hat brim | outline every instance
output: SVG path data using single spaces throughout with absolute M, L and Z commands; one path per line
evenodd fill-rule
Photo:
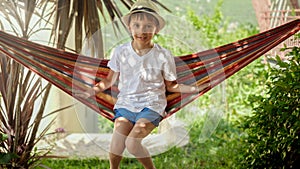
M 133 12 L 131 12 L 124 16 L 122 18 L 123 21 L 126 26 L 129 27 L 129 21 L 130 15 L 131 15 L 138 12 L 142 12 L 150 14 L 155 17 L 158 20 L 159 24 L 159 28 L 158 26 L 159 31 L 164 28 L 165 24 L 165 20 L 158 14 L 156 13 L 150 12 L 143 10 L 136 10 Z

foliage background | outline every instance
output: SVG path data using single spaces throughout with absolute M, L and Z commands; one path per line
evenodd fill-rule
M 275 61 L 275 64 L 269 65 L 268 72 L 266 75 L 267 81 L 266 85 L 267 89 L 265 95 L 261 96 L 256 94 L 251 97 L 251 106 L 253 109 L 253 114 L 245 116 L 241 128 L 246 134 L 242 139 L 241 143 L 243 147 L 240 152 L 243 154 L 243 158 L 238 160 L 240 163 L 240 168 L 295 168 L 300 165 L 300 142 L 299 138 L 300 132 L 300 83 L 300 47 L 293 47 L 289 54 L 286 55 L 291 57 L 288 61 L 282 61 L 278 56 Z

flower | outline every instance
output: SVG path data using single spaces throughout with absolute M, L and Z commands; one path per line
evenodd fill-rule
M 54 132 L 59 133 L 65 133 L 66 132 L 64 128 L 58 128 L 54 130 L 56 131 Z

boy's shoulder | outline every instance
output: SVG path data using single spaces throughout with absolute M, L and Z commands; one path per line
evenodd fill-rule
M 126 52 L 124 53 L 128 53 L 130 51 L 131 45 L 130 47 L 130 42 L 129 42 L 127 43 L 126 43 L 118 45 L 114 48 L 113 48 L 112 52 L 113 51 L 112 53 L 116 54 L 120 54 Z
M 116 49 L 121 50 L 126 48 L 130 48 L 131 47 L 131 43 L 130 42 L 126 42 L 128 43 L 121 44 L 116 47 Z

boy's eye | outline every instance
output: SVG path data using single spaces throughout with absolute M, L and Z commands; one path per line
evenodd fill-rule
M 140 27 L 139 26 L 139 24 L 134 24 L 133 26 L 136 28 Z
M 147 28 L 150 29 L 154 26 L 151 25 L 147 25 Z

